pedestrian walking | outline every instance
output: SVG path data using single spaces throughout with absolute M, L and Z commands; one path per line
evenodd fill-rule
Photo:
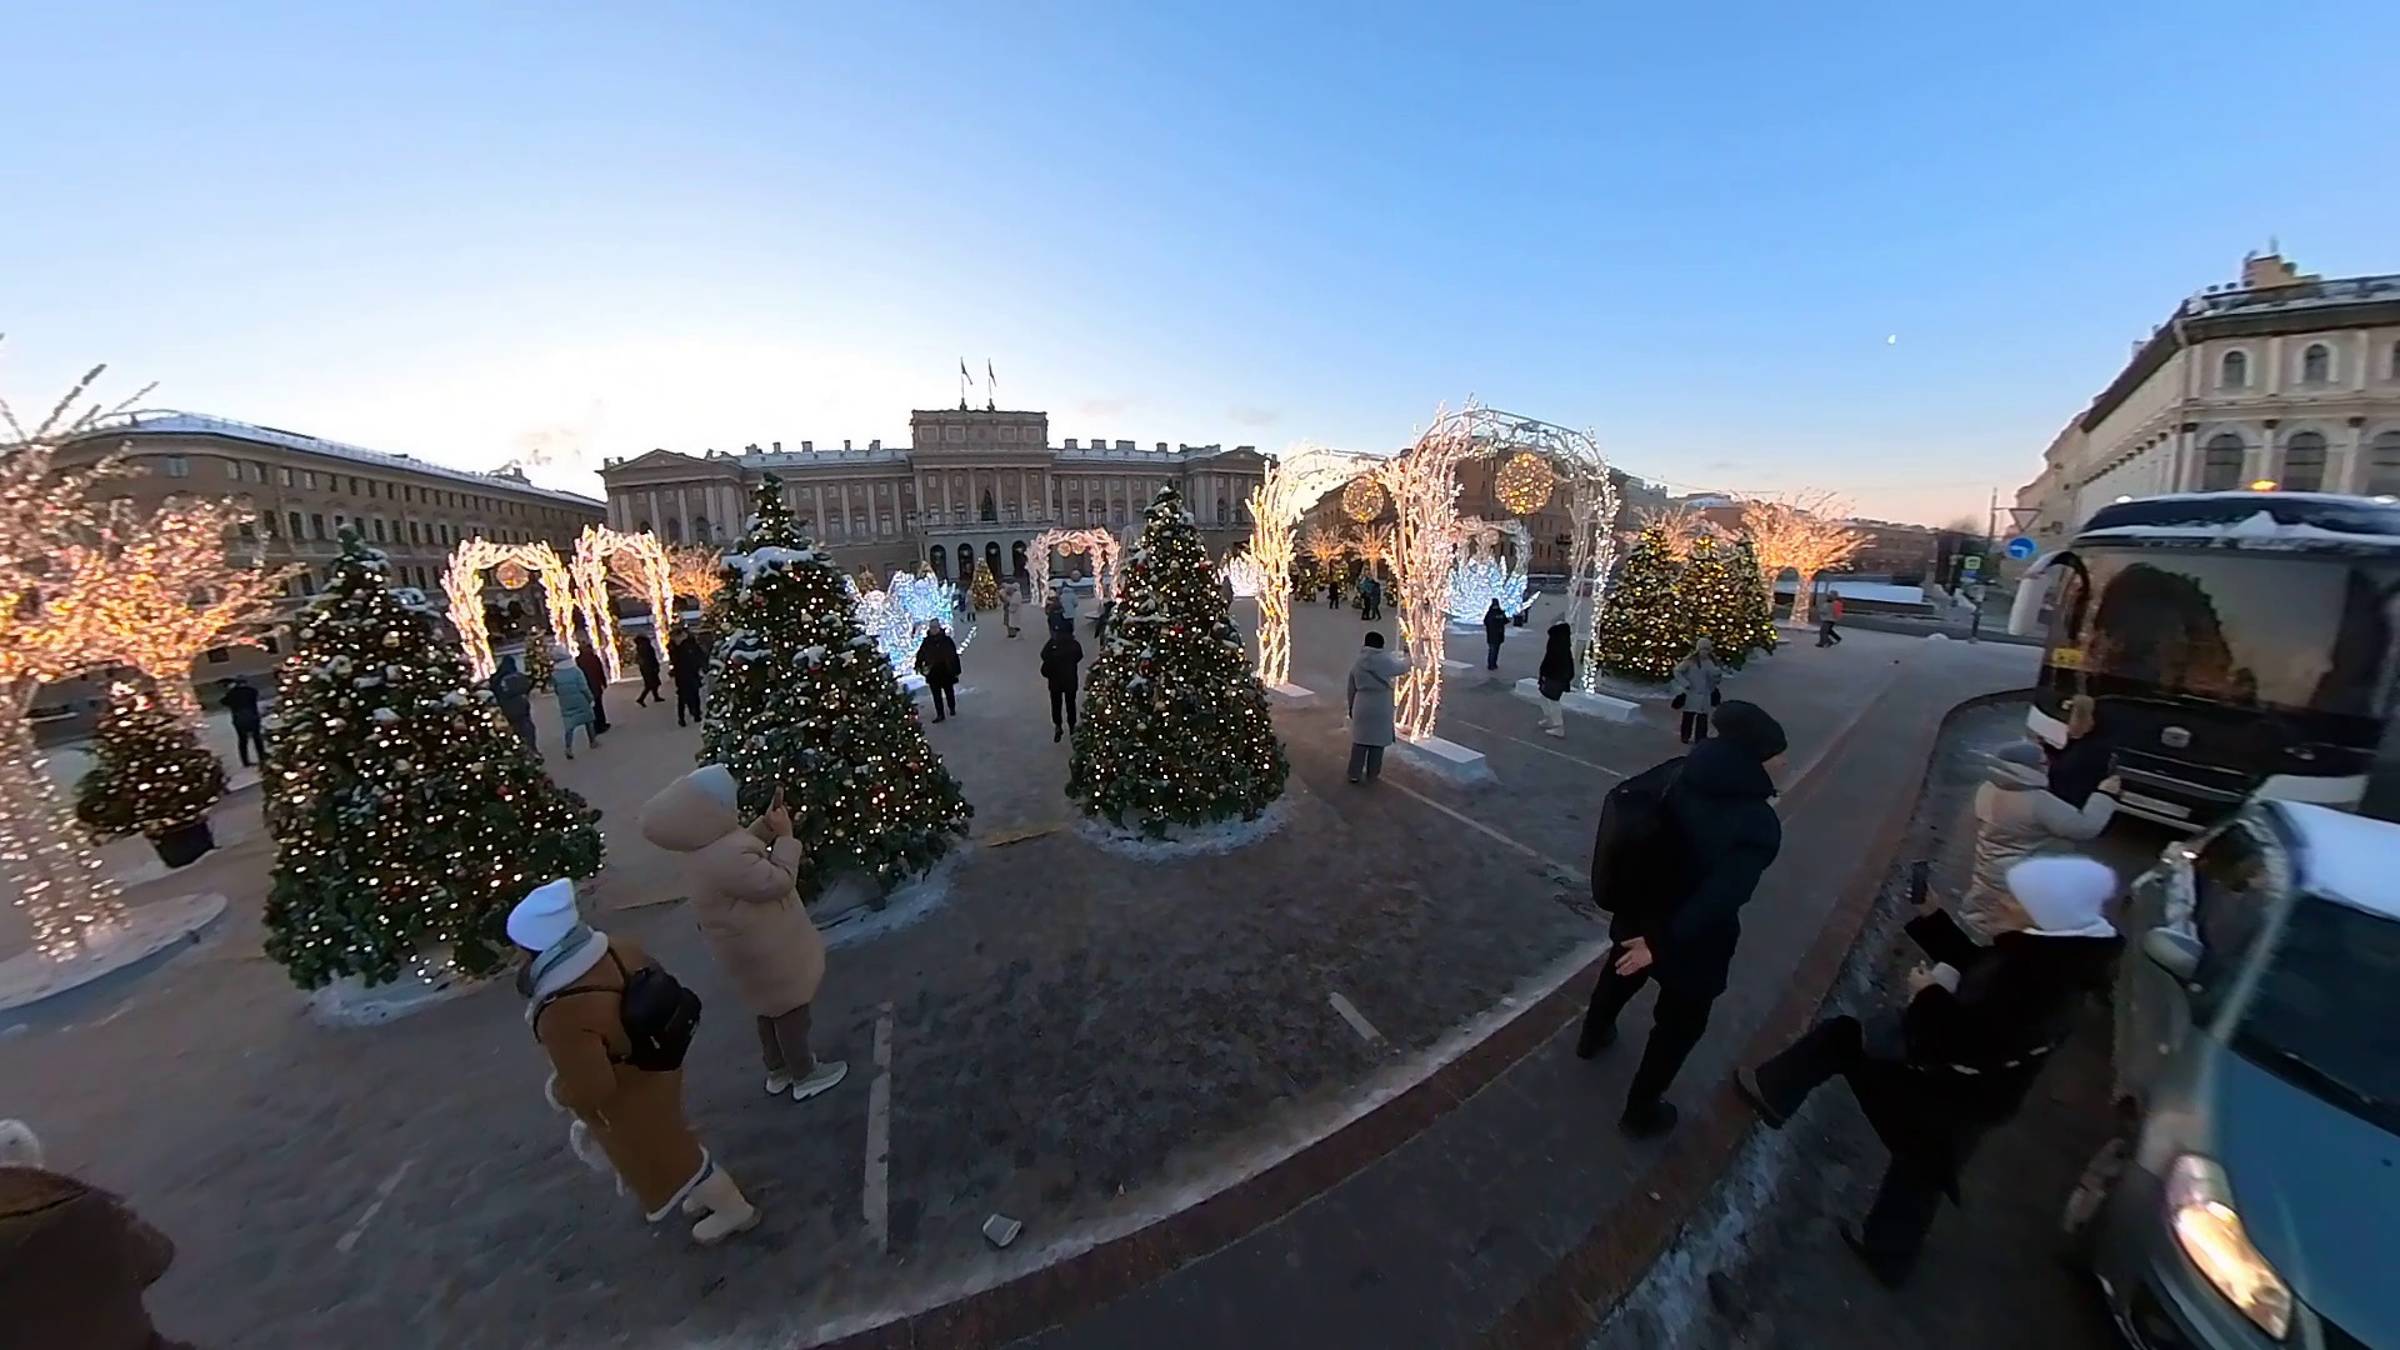
M 504 655 L 499 658 L 494 673 L 487 682 L 497 708 L 510 728 L 528 748 L 536 748 L 536 736 L 530 701 L 532 680 L 519 669 L 514 655 Z
M 1576 1055 L 1589 1059 L 1616 1040 L 1616 1018 L 1642 985 L 1655 979 L 1659 987 L 1650 1036 L 1632 1081 L 1619 1126 L 1637 1138 L 1659 1135 L 1674 1127 L 1679 1112 L 1664 1096 L 1706 1028 L 1714 1002 L 1723 991 L 1740 935 L 1739 913 L 1780 850 L 1781 830 L 1771 799 L 1776 791 L 1770 768 L 1786 750 L 1785 732 L 1773 718 L 1753 704 L 1737 701 L 1720 706 L 1716 737 L 1700 742 L 1683 761 L 1648 771 L 1645 786 L 1660 785 L 1661 847 L 1674 851 L 1677 867 L 1652 864 L 1655 890 L 1607 894 L 1612 940 L 1576 1046 Z M 1607 810 L 1595 844 L 1594 881 L 1615 873 L 1622 860 L 1601 856 L 1610 840 Z
M 2016 864 L 2034 856 L 2076 852 L 2076 846 L 2099 837 L 2113 820 L 2117 804 L 2112 794 L 2121 786 L 2114 777 L 2092 784 L 2053 785 L 2039 746 L 2023 741 L 1992 754 L 1974 798 L 1977 831 L 1970 884 L 1959 906 L 1958 919 L 1975 937 L 1987 939 L 2025 926 L 2025 915 L 2012 898 L 2005 878 Z M 2070 798 L 2079 789 L 2081 800 Z
M 1113 596 L 1103 600 L 1094 616 L 1093 625 L 1093 635 L 1096 641 L 1104 639 L 1113 617 L 1116 601 Z
M 937 723 L 956 713 L 955 687 L 963 671 L 960 655 L 955 642 L 939 621 L 934 620 L 914 657 L 914 667 L 926 681 L 931 696 Z
M 1380 631 L 1371 630 L 1364 635 L 1362 649 L 1355 659 L 1347 680 L 1347 707 L 1351 725 L 1351 746 L 1347 774 L 1348 782 L 1358 784 L 1378 778 L 1384 752 L 1395 740 L 1395 689 L 1397 681 L 1409 671 L 1409 661 L 1401 654 L 1386 650 L 1386 639 Z
M 1509 618 L 1496 599 L 1490 601 L 1481 621 L 1487 641 L 1487 671 L 1497 671 L 1500 653 L 1509 628 Z
M 187 1343 L 165 1339 L 156 1330 L 144 1301 L 145 1290 L 167 1271 L 175 1255 L 174 1243 L 114 1194 L 47 1168 L 38 1136 L 19 1120 L 0 1121 L 0 1298 L 0 1324 L 9 1330 L 8 1345 L 26 1350 L 193 1350 Z
M 573 664 L 584 676 L 589 687 L 592 710 L 591 730 L 595 735 L 607 733 L 611 725 L 606 715 L 603 695 L 608 683 L 606 666 L 588 638 L 580 642 Z
M 1836 625 L 1841 616 L 1841 601 L 1839 595 L 1830 596 L 1827 603 L 1820 612 L 1820 625 L 1817 646 L 1821 648 L 1840 644 L 1844 640 Z
M 236 677 L 225 683 L 220 700 L 226 709 L 237 741 L 237 755 L 243 767 L 252 765 L 252 752 L 255 748 L 257 765 L 264 766 L 267 751 L 263 734 L 260 710 L 260 692 L 246 678 Z
M 558 879 L 535 888 L 507 917 L 506 934 L 527 955 L 517 985 L 529 1000 L 525 1018 L 553 1068 L 544 1093 L 553 1105 L 575 1117 L 568 1136 L 572 1154 L 595 1170 L 610 1167 L 653 1225 L 679 1210 L 698 1220 L 690 1231 L 694 1242 L 708 1246 L 757 1225 L 759 1213 L 693 1135 L 682 1101 L 683 1063 L 700 1010 L 698 1001 L 633 940 L 597 931 L 580 920 L 571 880 Z
M 1063 582 L 1055 589 L 1054 596 L 1060 612 L 1070 624 L 1078 617 L 1078 594 L 1071 585 Z
M 643 687 L 637 698 L 637 706 L 644 706 L 651 702 L 665 702 L 661 689 L 661 664 L 660 655 L 651 635 L 645 632 L 634 635 L 633 644 L 637 668 Z
M 679 620 L 674 626 L 667 653 L 671 677 L 675 686 L 678 726 L 686 725 L 687 714 L 691 722 L 703 720 L 702 687 L 707 657 L 699 639 Z
M 1045 620 L 1048 631 L 1053 634 L 1072 633 L 1072 621 L 1065 613 L 1055 593 L 1045 604 Z
M 1330 609 L 1338 610 L 1341 606 L 1341 584 L 1338 578 L 1329 578 L 1327 584 L 1327 602 Z
M 803 1102 L 833 1088 L 846 1077 L 846 1061 L 819 1061 L 810 1045 L 811 1009 L 827 966 L 822 938 L 794 887 L 805 857 L 780 794 L 746 830 L 738 821 L 738 786 L 728 767 L 708 764 L 670 783 L 641 808 L 640 829 L 645 840 L 668 852 L 687 855 L 693 916 L 712 953 L 755 1020 L 765 1070 L 764 1091 Z
M 1681 712 L 1680 741 L 1687 745 L 1707 739 L 1711 712 L 1722 702 L 1723 669 L 1716 660 L 1711 639 L 1703 636 L 1696 639 L 1693 651 L 1678 664 L 1671 677 L 1670 686 L 1675 692 L 1670 706 Z
M 1002 618 L 1006 637 L 1013 640 L 1020 638 L 1020 632 L 1016 622 L 1017 600 L 1014 586 L 1001 588 L 1000 594 Z
M 1845 1080 L 1891 1158 L 1863 1224 L 1842 1223 L 1841 1236 L 1880 1282 L 1895 1287 L 1906 1281 L 1945 1194 L 1956 1200 L 1960 1173 L 1982 1136 L 2013 1117 L 2045 1063 L 2070 1034 L 2082 999 L 2109 986 L 2125 943 L 2102 912 L 2119 887 L 2112 870 L 2081 856 L 2026 859 L 2008 870 L 2006 885 L 2027 924 L 1984 945 L 1923 896 L 1906 932 L 1936 965 L 1911 973 L 1907 1004 L 1865 1022 L 1848 1015 L 1826 1018 L 1782 1053 L 1736 1076 L 1736 1087 L 1769 1127 L 1782 1128 L 1817 1087 L 1837 1075 Z
M 1540 706 L 1545 734 L 1559 738 L 1565 737 L 1563 695 L 1571 687 L 1575 674 L 1570 625 L 1560 620 L 1547 630 L 1545 652 L 1537 668 L 1537 690 L 1543 701 Z M 1498 651 L 1496 641 L 1492 651 Z
M 1075 727 L 1077 718 L 1077 692 L 1080 664 L 1086 654 L 1070 630 L 1055 630 L 1040 651 L 1040 670 L 1049 691 L 1055 744 Z
M 579 728 L 584 731 L 588 748 L 596 748 L 596 707 L 590 684 L 563 644 L 553 645 L 552 688 L 559 707 L 566 759 L 573 759 L 572 747 L 575 733 Z

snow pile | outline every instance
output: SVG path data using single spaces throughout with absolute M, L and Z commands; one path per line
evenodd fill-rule
M 1116 855 L 1148 861 L 1219 855 L 1250 845 L 1278 831 L 1289 817 L 1289 795 L 1275 800 L 1254 820 L 1233 819 L 1200 826 L 1169 826 L 1165 838 L 1152 838 L 1137 830 L 1120 827 L 1098 816 L 1085 816 L 1076 823 L 1076 831 L 1096 847 Z
M 860 906 L 823 927 L 824 943 L 829 950 L 870 941 L 910 927 L 945 905 L 951 897 L 953 877 L 972 844 L 956 845 L 928 871 L 890 891 L 881 910 Z

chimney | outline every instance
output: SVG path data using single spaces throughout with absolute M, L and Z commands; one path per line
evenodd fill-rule
M 1168 453 L 1169 447 L 1167 442 L 1161 441 L 1156 443 L 1156 451 L 1162 455 Z
M 776 440 L 771 443 L 773 452 L 778 454 L 782 453 L 782 444 L 780 440 Z
M 870 452 L 880 451 L 882 449 L 880 438 L 870 440 L 869 448 Z
M 1069 451 L 1074 451 L 1078 449 L 1078 438 L 1065 438 L 1063 444 L 1063 449 Z
M 813 453 L 813 441 L 807 440 L 803 440 L 801 447 L 803 453 Z
M 853 448 L 851 438 L 845 438 L 843 445 L 844 451 L 849 451 Z
M 1135 443 L 1129 440 L 1119 439 L 1115 444 L 1115 448 L 1119 451 L 1129 452 L 1135 450 Z

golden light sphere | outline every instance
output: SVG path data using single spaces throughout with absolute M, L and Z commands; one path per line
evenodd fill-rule
M 495 571 L 495 578 L 500 586 L 508 590 L 516 590 L 525 587 L 531 579 L 524 566 L 513 560 L 501 562 Z
M 1544 459 L 1531 451 L 1521 451 L 1507 460 L 1497 475 L 1495 488 L 1500 504 L 1516 515 L 1531 515 L 1540 510 L 1549 502 L 1556 483 L 1556 475 Z
M 1372 521 L 1380 517 L 1385 509 L 1386 495 L 1379 482 L 1371 475 L 1362 475 L 1351 480 L 1343 490 L 1341 504 L 1344 513 L 1352 520 L 1363 523 Z

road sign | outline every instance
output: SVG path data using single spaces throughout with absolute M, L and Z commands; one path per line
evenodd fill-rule
M 1966 555 L 1962 561 L 1962 571 L 1966 576 L 1971 577 L 1978 575 L 1981 567 L 1982 559 L 1979 555 Z
M 2035 540 L 2027 536 L 2019 535 L 2008 540 L 2005 546 L 2006 556 L 2012 560 L 2023 561 L 2033 558 L 2039 552 L 2039 547 Z

